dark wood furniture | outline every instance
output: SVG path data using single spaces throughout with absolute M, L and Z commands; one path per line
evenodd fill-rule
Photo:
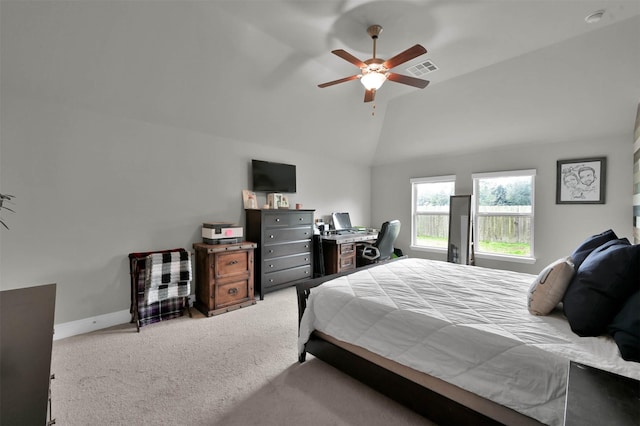
M 567 389 L 567 395 L 564 426 L 599 425 L 636 426 L 640 424 L 640 382 L 636 380 L 570 361 Z
M 345 271 L 355 270 L 356 266 L 356 242 L 345 242 L 341 243 L 334 241 L 323 240 L 323 248 L 324 258 L 325 274 L 333 274 Z
M 357 245 L 367 242 L 374 242 L 377 237 L 377 233 L 349 233 L 351 234 L 322 236 L 322 245 L 324 261 L 325 274 L 329 275 L 347 271 L 351 271 L 356 269 L 356 251 Z
M 40 286 L 2 291 L 0 297 L 0 425 L 45 425 L 55 423 L 50 414 L 47 421 L 47 414 L 50 407 L 50 378 L 51 356 L 54 326 L 56 283 Z
M 194 306 L 206 316 L 212 316 L 255 304 L 254 289 L 254 250 L 258 244 L 251 242 L 243 242 L 236 244 L 221 244 L 211 245 L 200 243 L 193 244 L 196 254 L 195 264 L 196 276 L 196 299 Z
M 302 209 L 289 210 L 285 209 L 246 209 L 246 236 L 250 240 L 259 242 L 256 252 L 255 271 L 256 289 L 262 300 L 266 293 L 297 284 L 313 277 L 313 218 L 314 210 Z

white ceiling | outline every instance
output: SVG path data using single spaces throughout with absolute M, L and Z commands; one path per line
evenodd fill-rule
M 405 1 L 268 0 L 198 1 L 1 1 L 0 6 L 1 92 L 53 101 L 108 114 L 183 128 L 237 140 L 314 153 L 319 150 L 364 164 L 378 164 L 422 156 L 450 154 L 520 143 L 541 143 L 599 137 L 631 131 L 640 94 L 640 0 L 624 1 L 541 0 Z M 371 57 L 372 43 L 365 29 L 373 23 L 384 27 L 377 44 L 377 57 L 388 58 L 418 42 L 427 48 L 428 53 L 393 70 L 404 75 L 407 67 L 429 58 L 440 68 L 426 77 L 432 83 L 423 90 L 387 81 L 377 94 L 375 105 L 363 102 L 364 90 L 357 80 L 322 89 L 317 84 L 358 73 L 354 66 L 329 52 L 341 48 L 364 60 Z M 585 24 L 585 16 L 599 9 L 607 9 L 601 22 Z

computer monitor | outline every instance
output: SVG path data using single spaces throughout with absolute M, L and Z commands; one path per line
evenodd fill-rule
M 349 213 L 347 212 L 341 212 L 337 213 L 332 213 L 332 220 L 335 230 L 339 231 L 344 230 L 351 230 L 352 226 Z

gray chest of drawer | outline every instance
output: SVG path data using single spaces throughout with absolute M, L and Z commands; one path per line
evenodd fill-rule
M 259 242 L 255 255 L 255 291 L 260 294 L 261 301 L 266 293 L 296 284 L 309 279 L 313 276 L 313 218 L 314 210 L 301 209 L 291 210 L 270 210 L 246 209 L 246 238 L 251 241 Z

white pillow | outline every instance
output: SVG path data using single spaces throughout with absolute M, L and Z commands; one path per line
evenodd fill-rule
M 528 309 L 531 314 L 538 315 L 547 315 L 560 303 L 575 272 L 574 265 L 570 256 L 559 259 L 546 267 L 537 277 L 531 285 L 528 294 Z

